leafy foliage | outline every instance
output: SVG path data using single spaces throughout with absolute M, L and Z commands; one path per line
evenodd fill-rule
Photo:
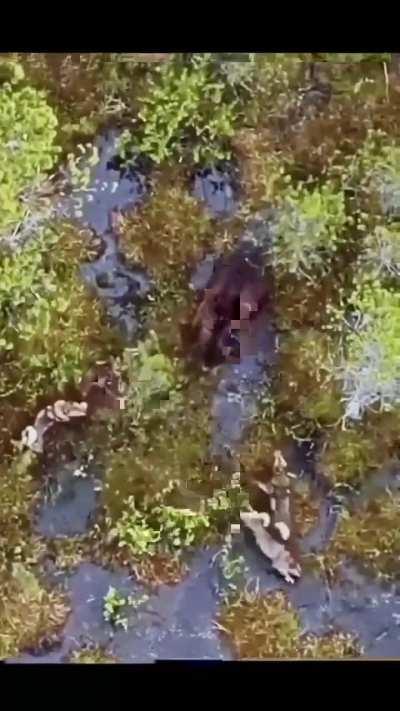
M 229 520 L 238 521 L 240 511 L 247 500 L 246 495 L 241 492 L 240 487 L 216 491 L 212 497 L 201 501 L 197 511 L 187 508 L 181 508 L 168 504 L 168 497 L 174 494 L 179 487 L 179 481 L 170 481 L 164 489 L 152 497 L 147 497 L 139 509 L 133 496 L 129 497 L 127 506 L 111 532 L 111 538 L 117 538 L 119 547 L 126 548 L 133 556 L 140 557 L 146 555 L 152 556 L 158 553 L 179 554 L 184 550 L 202 542 L 208 533 L 224 527 Z
M 133 425 L 157 415 L 157 410 L 162 410 L 164 415 L 174 410 L 181 401 L 179 390 L 179 374 L 175 363 L 167 356 L 161 352 L 156 334 L 152 332 L 146 340 L 141 342 L 136 349 L 125 349 L 123 365 L 129 382 L 127 393 L 127 409 Z
M 347 335 L 346 351 L 340 373 L 343 379 L 344 397 L 346 408 L 345 416 L 352 419 L 360 419 L 366 408 L 376 403 L 382 408 L 386 409 L 399 402 L 400 394 L 400 294 L 393 290 L 382 286 L 377 282 L 358 287 L 352 296 L 353 316 L 354 325 Z
M 12 85 L 17 84 L 24 79 L 25 73 L 22 65 L 14 59 L 10 58 L 0 58 L 0 83 L 8 82 Z
M 68 382 L 77 384 L 95 357 L 102 355 L 103 347 L 98 335 L 101 330 L 101 315 L 96 303 L 89 298 L 83 285 L 77 281 L 77 271 L 75 262 L 65 263 L 62 245 L 64 235 L 53 230 L 46 230 L 23 250 L 16 250 L 13 254 L 0 256 L 0 345 L 3 351 L 2 391 L 10 393 L 22 390 L 27 403 L 49 387 L 61 390 Z
M 142 511 L 137 509 L 134 498 L 130 497 L 128 501 L 128 508 L 123 513 L 116 525 L 115 532 L 118 537 L 120 547 L 127 547 L 134 556 L 153 555 L 161 548 L 168 552 L 173 553 L 193 545 L 210 525 L 208 519 L 204 514 L 185 509 L 168 506 L 162 503 L 166 495 L 174 486 L 173 481 L 169 487 L 154 497 L 153 505 L 147 504 Z
M 52 108 L 47 104 L 44 92 L 38 91 L 31 87 L 16 89 L 7 83 L 0 87 L 0 229 L 5 228 L 21 219 L 25 213 L 20 199 L 23 192 L 34 181 L 38 181 L 44 172 L 51 170 L 60 151 L 55 142 L 57 131 L 57 118 Z
M 382 130 L 378 129 L 374 130 L 370 129 L 361 147 L 349 158 L 348 165 L 345 171 L 348 181 L 355 191 L 359 203 L 365 210 L 365 216 L 372 212 L 378 215 L 382 214 L 388 218 L 397 218 L 400 214 L 400 147 L 395 139 L 389 136 Z
M 372 278 L 378 279 L 388 277 L 396 277 L 400 276 L 400 230 L 396 224 L 390 224 L 386 226 L 379 225 L 365 237 L 363 244 L 363 251 L 360 259 L 362 266 Z
M 297 187 L 289 187 L 285 196 L 279 220 L 277 243 L 275 249 L 275 261 L 278 266 L 292 273 L 301 273 L 317 266 L 323 270 L 326 259 L 337 249 L 340 240 L 340 234 L 346 223 L 345 205 L 343 193 L 327 181 L 322 187 L 309 190 L 302 183 Z
M 226 84 L 213 73 L 209 54 L 193 56 L 186 65 L 179 61 L 165 63 L 157 68 L 153 77 L 148 78 L 148 91 L 142 96 L 139 117 L 142 122 L 142 131 L 138 144 L 129 146 L 150 156 L 157 164 L 174 157 L 181 161 L 185 155 L 191 155 L 195 162 L 227 158 L 226 141 L 233 135 L 235 118 L 235 100 L 227 101 L 224 96 Z M 127 136 L 127 146 L 131 142 Z
M 113 587 L 110 587 L 104 598 L 104 605 L 103 614 L 105 621 L 110 622 L 116 626 L 122 626 L 126 631 L 128 622 L 126 618 L 121 616 L 121 609 L 127 605 L 127 599 Z

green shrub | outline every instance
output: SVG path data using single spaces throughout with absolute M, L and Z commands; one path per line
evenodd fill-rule
M 398 218 L 400 214 L 400 147 L 392 137 L 380 130 L 369 130 L 366 138 L 360 149 L 349 159 L 348 164 L 343 172 L 344 181 L 353 189 L 358 203 L 357 207 L 364 219 L 382 215 L 389 218 Z
M 338 247 L 340 240 L 340 234 L 346 223 L 345 205 L 343 192 L 335 188 L 333 184 L 327 182 L 322 187 L 309 190 L 303 183 L 296 187 L 289 187 L 285 195 L 279 218 L 277 242 L 275 248 L 275 259 L 277 266 L 293 273 L 309 272 L 312 268 L 317 266 L 322 269 L 327 259 Z
M 45 94 L 30 87 L 15 89 L 7 83 L 0 87 L 0 229 L 6 228 L 23 218 L 24 208 L 20 198 L 24 191 L 54 166 L 59 150 L 55 143 L 57 124 L 57 118 L 53 110 L 46 102 Z
M 11 84 L 17 84 L 24 79 L 25 75 L 24 69 L 21 64 L 13 59 L 9 58 L 0 58 L 0 83 L 7 82 Z
M 129 385 L 127 391 L 127 411 L 133 424 L 137 425 L 140 421 L 144 422 L 161 411 L 164 415 L 176 408 L 181 401 L 179 390 L 180 385 L 177 365 L 169 358 L 160 351 L 160 347 L 157 337 L 152 331 L 148 338 L 140 343 L 137 348 L 124 350 L 123 365 Z
M 137 510 L 134 498 L 130 497 L 128 501 L 128 508 L 117 522 L 115 532 L 118 537 L 120 547 L 126 547 L 134 556 L 153 555 L 159 550 L 171 553 L 178 552 L 193 545 L 210 525 L 208 519 L 204 514 L 195 512 L 188 509 L 178 508 L 161 503 L 165 493 L 165 489 L 161 495 L 155 495 L 153 507 L 148 504 L 144 511 Z
M 382 287 L 379 282 L 368 283 L 359 285 L 352 296 L 351 302 L 354 312 L 354 323 L 347 333 L 344 361 L 341 370 L 344 386 L 344 399 L 346 403 L 346 417 L 359 419 L 366 408 L 376 403 L 383 409 L 388 409 L 400 400 L 400 294 L 393 290 Z
M 165 488 L 151 497 L 146 497 L 139 508 L 133 495 L 128 498 L 128 504 L 110 534 L 111 539 L 117 539 L 119 547 L 127 549 L 135 557 L 152 556 L 158 553 L 179 554 L 184 550 L 204 541 L 208 533 L 216 532 L 227 526 L 228 522 L 237 522 L 241 511 L 248 503 L 247 495 L 237 486 L 215 492 L 212 497 L 200 501 L 198 510 L 173 506 L 168 503 L 170 496 L 175 494 L 179 489 L 179 481 L 171 480 Z
M 363 250 L 360 260 L 362 266 L 370 277 L 374 278 L 397 277 L 400 275 L 400 230 L 396 224 L 390 224 L 386 226 L 379 225 L 365 237 L 363 244 Z
M 38 395 L 53 388 L 61 390 L 69 383 L 77 384 L 96 357 L 101 357 L 107 348 L 100 338 L 102 326 L 100 309 L 97 303 L 89 297 L 83 284 L 78 281 L 77 266 L 72 260 L 66 262 L 62 243 L 64 235 L 48 228 L 22 250 L 0 256 L 0 347 L 2 351 L 2 377 L 0 383 L 0 390 L 4 393 L 22 392 L 24 401 L 28 404 Z
M 120 626 L 127 630 L 128 625 L 128 621 L 126 617 L 122 617 L 121 612 L 122 608 L 126 607 L 128 600 L 114 588 L 110 587 L 104 598 L 104 605 L 103 614 L 104 620 L 116 626 Z
M 132 139 L 127 136 L 127 146 L 149 155 L 157 164 L 174 157 L 181 161 L 185 155 L 190 155 L 195 162 L 227 158 L 226 141 L 233 136 L 236 113 L 234 100 L 226 100 L 225 93 L 227 84 L 214 71 L 210 55 L 195 55 L 185 64 L 178 59 L 158 66 L 148 80 L 148 91 L 141 97 L 139 117 L 142 123 L 140 137 L 137 144 L 132 145 Z

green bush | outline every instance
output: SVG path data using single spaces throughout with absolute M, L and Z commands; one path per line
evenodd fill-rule
M 217 490 L 212 497 L 202 500 L 198 510 L 178 507 L 169 504 L 169 497 L 179 491 L 179 481 L 171 480 L 165 488 L 151 497 L 146 497 L 139 508 L 133 495 L 128 498 L 128 506 L 117 521 L 111 532 L 111 538 L 117 538 L 119 547 L 128 549 L 131 554 L 138 557 L 160 553 L 179 554 L 184 550 L 202 542 L 209 532 L 218 532 L 230 522 L 238 522 L 241 509 L 248 506 L 248 497 L 239 486 L 232 486 L 225 490 Z
M 59 150 L 55 143 L 57 126 L 57 118 L 53 110 L 47 103 L 44 93 L 30 87 L 15 89 L 7 83 L 0 87 L 0 229 L 6 228 L 22 219 L 24 212 L 21 196 L 25 190 L 42 177 L 45 172 L 51 170 L 55 163 Z
M 227 158 L 227 140 L 233 136 L 236 113 L 234 99 L 228 100 L 226 96 L 227 83 L 215 73 L 211 56 L 206 54 L 193 57 L 185 64 L 178 59 L 158 66 L 148 80 L 148 91 L 141 97 L 139 117 L 142 123 L 138 142 L 132 146 L 132 140 L 127 134 L 126 147 L 135 149 L 148 155 L 158 164 L 176 157 L 179 161 L 188 155 L 196 162 Z
M 398 277 L 400 274 L 400 230 L 396 224 L 390 224 L 386 226 L 379 225 L 365 237 L 363 245 L 364 248 L 360 258 L 360 262 L 365 271 L 373 278 Z
M 193 545 L 209 526 L 209 521 L 206 515 L 187 509 L 165 505 L 162 501 L 166 490 L 155 496 L 153 505 L 148 504 L 142 511 L 136 508 L 134 497 L 128 497 L 128 507 L 116 524 L 115 533 L 118 538 L 120 547 L 126 547 L 134 556 L 153 555 L 160 550 L 171 553 L 178 552 Z
M 169 358 L 161 352 L 159 343 L 155 333 L 151 332 L 147 339 L 139 344 L 137 348 L 131 349 L 125 349 L 123 359 L 123 367 L 128 381 L 127 398 L 127 411 L 134 426 L 155 416 L 159 410 L 165 415 L 176 408 L 181 401 L 179 390 L 180 383 L 176 364 Z
M 356 321 L 348 331 L 346 341 L 344 363 L 340 371 L 344 382 L 344 399 L 346 403 L 346 417 L 360 419 L 365 409 L 375 403 L 384 409 L 390 409 L 392 405 L 400 402 L 400 294 L 393 290 L 385 288 L 378 282 L 366 283 L 358 286 L 353 295 L 351 301 Z
M 24 79 L 25 75 L 24 69 L 21 64 L 13 59 L 9 58 L 0 58 L 0 83 L 8 82 L 12 84 L 17 84 Z
M 343 172 L 344 181 L 354 190 L 358 204 L 358 208 L 363 218 L 374 217 L 382 214 L 388 218 L 398 218 L 400 214 L 400 147 L 393 138 L 381 130 L 369 130 L 366 138 L 360 149 L 349 159 L 348 164 Z
M 337 249 L 340 242 L 340 233 L 346 223 L 344 193 L 328 182 L 321 187 L 310 190 L 302 183 L 297 187 L 289 187 L 284 197 L 278 224 L 278 237 L 275 249 L 275 261 L 277 266 L 291 273 L 299 273 L 308 272 L 315 266 L 323 269 L 328 257 Z
M 0 390 L 10 394 L 22 389 L 24 399 L 27 403 L 46 390 L 54 388 L 62 390 L 68 382 L 77 384 L 95 358 L 103 355 L 103 344 L 98 340 L 101 329 L 101 313 L 97 303 L 90 299 L 83 284 L 78 281 L 77 265 L 72 261 L 66 263 L 62 246 L 63 234 L 47 229 L 25 248 L 0 257 L 0 348 L 2 352 L 2 375 L 0 383 Z

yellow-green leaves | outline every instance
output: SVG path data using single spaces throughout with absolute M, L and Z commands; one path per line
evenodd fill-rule
M 289 187 L 285 195 L 279 219 L 278 238 L 275 250 L 276 264 L 292 273 L 307 271 L 317 266 L 324 268 L 324 263 L 337 248 L 342 231 L 346 223 L 345 205 L 343 192 L 327 181 L 322 187 L 309 190 L 303 184 L 296 188 Z
M 142 124 L 142 131 L 139 143 L 133 147 L 148 155 L 157 163 L 173 158 L 182 159 L 184 155 L 191 154 L 195 162 L 212 159 L 222 159 L 227 157 L 226 140 L 233 135 L 236 116 L 236 100 L 226 98 L 226 84 L 214 74 L 210 55 L 201 55 L 193 58 L 189 66 L 182 67 L 179 63 L 169 62 L 161 66 L 154 76 L 149 78 L 148 92 L 141 99 L 142 108 L 139 114 Z
M 16 89 L 7 83 L 0 88 L 0 229 L 6 228 L 20 220 L 25 212 L 20 200 L 21 194 L 45 173 L 53 167 L 59 150 L 55 143 L 57 128 L 57 118 L 53 110 L 46 102 L 45 94 L 31 87 Z

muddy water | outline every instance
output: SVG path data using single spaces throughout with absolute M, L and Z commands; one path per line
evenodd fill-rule
M 143 200 L 149 189 L 148 179 L 136 166 L 130 165 L 124 167 L 118 153 L 118 147 L 119 131 L 112 130 L 107 133 L 98 137 L 94 142 L 95 149 L 98 153 L 98 160 L 90 167 L 89 157 L 83 157 L 78 165 L 82 170 L 89 169 L 89 175 L 84 188 L 73 189 L 65 200 L 60 201 L 59 208 L 64 215 L 73 219 L 77 219 L 99 235 L 104 235 L 110 228 L 110 214 L 114 211 L 122 211 L 130 209 Z M 65 171 L 65 177 L 68 183 L 71 176 Z
M 100 502 L 100 494 L 102 486 L 100 472 L 94 467 L 90 471 L 77 460 L 63 464 L 59 464 L 45 474 L 44 496 L 36 516 L 35 527 L 38 533 L 45 538 L 70 537 L 84 534 L 93 523 L 97 508 Z
M 103 304 L 111 325 L 116 327 L 127 345 L 134 343 L 139 334 L 141 326 L 141 309 L 151 291 L 152 284 L 143 266 L 128 264 L 120 250 L 118 236 L 113 229 L 111 218 L 113 211 L 121 212 L 132 209 L 142 201 L 148 190 L 147 178 L 135 168 L 122 166 L 117 153 L 118 132 L 112 131 L 96 139 L 95 146 L 98 151 L 98 161 L 90 167 L 88 181 L 85 189 L 70 192 L 68 196 L 56 201 L 58 211 L 61 216 L 78 221 L 91 229 L 100 240 L 102 245 L 98 259 L 81 266 L 81 276 L 86 285 Z M 52 471 L 46 472 L 44 497 L 35 522 L 36 530 L 46 538 L 82 535 L 93 523 L 99 499 L 101 472 L 82 470 L 80 461 L 72 461 L 65 464 L 60 464 Z M 80 167 L 87 167 L 84 161 Z
M 63 581 L 63 586 L 70 596 L 72 612 L 63 631 L 58 649 L 45 654 L 27 653 L 9 662 L 26 663 L 31 662 L 59 663 L 68 659 L 69 655 L 88 641 L 100 645 L 122 662 L 151 662 L 157 659 L 229 659 L 230 655 L 213 624 L 219 598 L 212 585 L 213 579 L 212 556 L 215 551 L 208 551 L 197 555 L 193 561 L 189 576 L 179 586 L 161 586 L 158 591 L 135 609 L 128 606 L 122 612 L 127 621 L 127 630 L 105 621 L 103 614 L 103 599 L 111 586 L 126 598 L 130 596 L 138 600 L 149 591 L 121 572 L 113 573 L 98 566 L 87 563 L 80 565 L 75 574 Z
M 139 326 L 138 309 L 151 291 L 151 282 L 143 267 L 127 263 L 118 246 L 118 237 L 113 228 L 111 217 L 112 213 L 130 210 L 142 202 L 149 190 L 148 178 L 134 165 L 125 166 L 118 155 L 118 132 L 110 131 L 97 139 L 94 144 L 98 154 L 98 161 L 89 168 L 89 175 L 85 188 L 72 191 L 60 204 L 60 211 L 65 216 L 79 221 L 102 239 L 102 249 L 98 259 L 83 266 L 81 272 L 83 280 L 92 291 L 103 303 L 110 321 L 116 326 L 127 343 L 131 343 L 138 334 Z M 82 168 L 87 168 L 88 159 L 82 161 Z

